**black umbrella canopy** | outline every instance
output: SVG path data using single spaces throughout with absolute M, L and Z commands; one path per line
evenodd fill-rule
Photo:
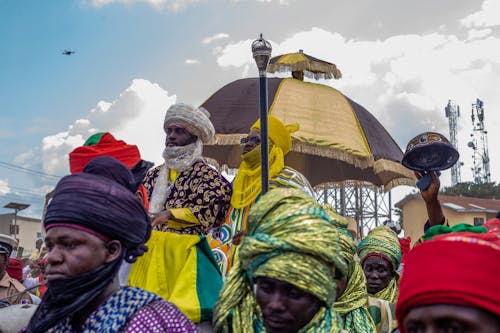
M 301 129 L 293 135 L 292 151 L 286 156 L 286 164 L 303 173 L 309 180 L 313 186 L 329 186 L 343 184 L 356 184 L 382 186 L 387 190 L 397 185 L 414 185 L 415 181 L 413 173 L 400 164 L 403 154 L 400 148 L 376 118 L 363 107 L 332 87 L 293 79 L 272 78 L 268 80 L 269 112 L 287 124 L 297 122 Z M 204 147 L 204 155 L 215 159 L 221 164 L 234 168 L 238 167 L 241 160 L 240 139 L 247 135 L 251 126 L 259 117 L 259 78 L 246 78 L 229 83 L 213 94 L 201 105 L 211 113 L 211 119 L 216 130 L 214 142 Z

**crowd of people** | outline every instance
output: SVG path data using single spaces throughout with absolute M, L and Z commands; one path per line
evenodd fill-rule
M 374 228 L 359 243 L 349 226 L 349 220 L 335 212 L 332 206 L 319 204 L 306 177 L 285 164 L 285 155 L 291 150 L 291 134 L 299 128 L 298 124 L 286 124 L 269 115 L 269 161 L 270 191 L 262 195 L 260 152 L 260 122 L 256 121 L 242 141 L 242 161 L 233 182 L 229 182 L 203 155 L 203 145 L 213 138 L 215 131 L 206 110 L 178 102 L 167 110 L 164 123 L 166 137 L 162 165 L 156 166 L 142 159 L 138 147 L 116 139 L 109 133 L 96 133 L 69 155 L 71 174 L 60 179 L 43 216 L 44 240 L 38 242 L 35 256 L 21 261 L 15 258 L 16 239 L 0 234 L 0 306 L 35 303 L 37 308 L 20 326 L 22 332 L 161 332 L 274 333 L 345 332 L 349 333 L 500 332 L 500 288 L 496 278 L 500 273 L 500 229 L 495 221 L 488 227 L 449 226 L 439 203 L 439 178 L 433 172 L 431 185 L 421 192 L 428 214 L 424 237 L 411 248 L 408 239 L 398 238 L 399 229 L 392 223 Z

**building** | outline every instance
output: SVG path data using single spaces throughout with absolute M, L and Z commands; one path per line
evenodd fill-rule
M 460 223 L 465 223 L 473 225 L 481 225 L 488 220 L 494 218 L 500 210 L 500 200 L 475 198 L 470 197 L 439 195 L 439 199 L 445 216 L 451 226 Z M 403 199 L 395 204 L 396 207 L 402 210 L 402 219 L 405 236 L 410 236 L 412 240 L 412 244 L 423 235 L 423 229 L 428 217 L 424 201 L 421 197 L 420 193 L 416 193 L 407 196 Z
M 18 231 L 16 236 L 19 241 L 19 246 L 24 248 L 23 255 L 29 255 L 35 251 L 35 243 L 37 239 L 42 238 L 42 225 L 40 219 L 30 218 L 17 215 L 17 221 Z M 11 232 L 13 229 L 15 214 L 13 213 L 9 213 L 7 214 L 0 214 L 0 233 L 9 235 L 14 236 Z

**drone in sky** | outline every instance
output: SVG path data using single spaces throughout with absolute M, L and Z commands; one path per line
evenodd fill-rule
M 76 53 L 74 52 L 76 51 L 66 49 L 61 53 L 64 55 L 69 56 Z

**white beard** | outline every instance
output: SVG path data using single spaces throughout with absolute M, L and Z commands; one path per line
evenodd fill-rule
M 196 142 L 189 144 L 185 146 L 166 146 L 163 152 L 163 156 L 166 166 L 170 169 L 175 170 L 181 172 L 185 170 L 191 166 L 196 160 L 201 159 L 202 155 L 203 145 L 202 141 L 198 138 Z
M 161 168 L 153 189 L 150 202 L 150 212 L 156 213 L 164 210 L 165 201 L 170 191 L 171 185 L 169 178 L 169 170 L 174 170 L 180 172 L 182 172 L 187 169 L 197 160 L 202 159 L 202 150 L 203 146 L 202 142 L 199 138 L 195 143 L 180 147 L 176 146 L 169 147 L 165 147 L 163 154 L 163 156 L 165 163 Z

